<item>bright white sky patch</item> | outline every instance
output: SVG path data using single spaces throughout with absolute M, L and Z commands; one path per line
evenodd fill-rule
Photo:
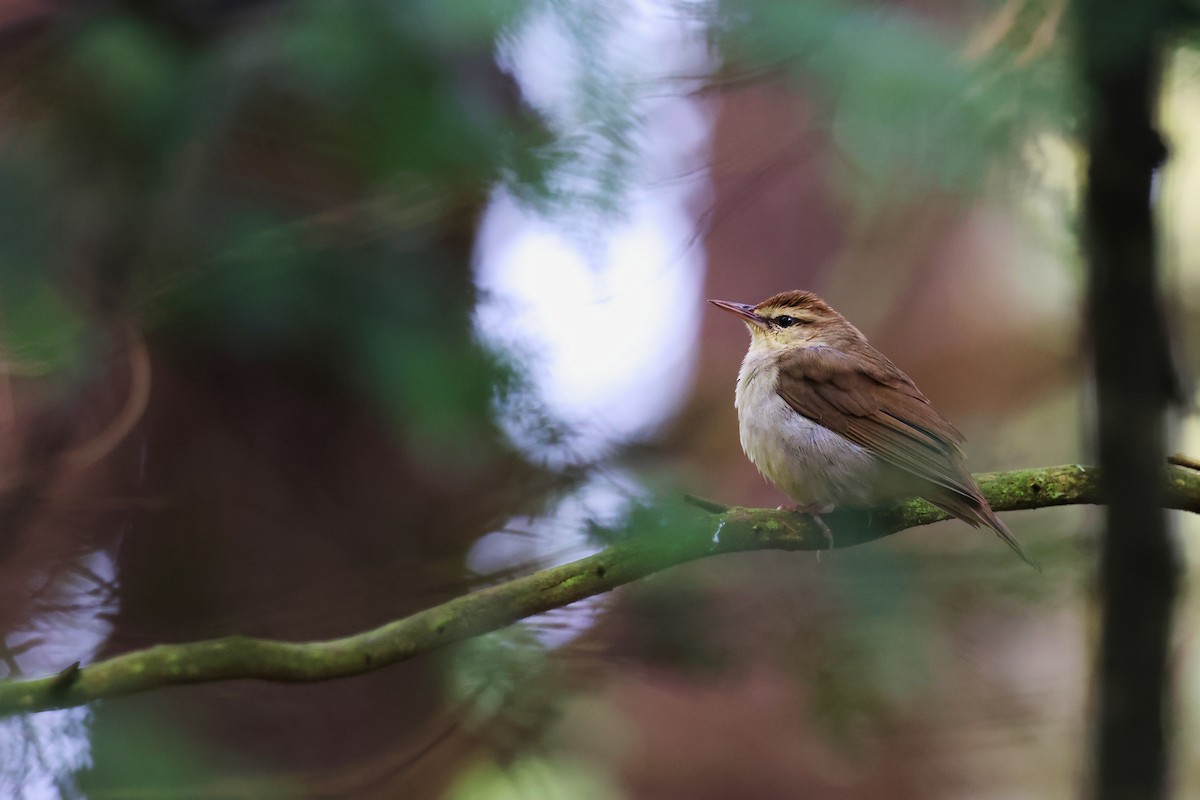
M 588 89 L 587 78 L 597 67 L 628 82 L 610 90 L 640 122 L 631 132 L 630 194 L 618 199 L 623 212 L 607 218 L 585 206 L 571 208 L 588 217 L 546 219 L 499 189 L 488 208 L 479 235 L 477 280 L 484 297 L 477 316 L 481 336 L 526 357 L 536 393 L 551 415 L 562 421 L 571 438 L 557 453 L 539 452 L 538 437 L 523 435 L 523 420 L 509 419 L 509 435 L 533 456 L 561 463 L 599 459 L 614 445 L 650 432 L 676 411 L 686 393 L 695 356 L 703 277 L 703 252 L 693 242 L 695 226 L 686 205 L 704 180 L 678 180 L 695 172 L 709 132 L 708 122 L 681 77 L 703 74 L 707 66 L 701 26 L 668 3 L 639 0 L 601 11 L 603 22 L 587 53 L 574 52 L 563 19 L 550 10 L 527 23 L 504 50 L 503 61 L 520 83 L 527 100 L 539 108 L 559 135 L 581 139 L 585 166 L 592 164 L 590 146 L 602 152 L 606 142 L 587 112 L 596 110 L 575 94 Z M 586 195 L 586 176 L 551 181 Z M 591 9 L 586 3 L 566 3 L 563 16 Z
M 638 205 L 636 219 L 610 235 L 607 260 L 591 266 L 573 243 L 550 224 L 535 217 L 502 194 L 492 202 L 481 238 L 484 253 L 476 278 L 486 298 L 477 315 L 481 334 L 529 357 L 534 387 L 549 411 L 575 433 L 569 445 L 577 459 L 594 459 L 610 446 L 653 429 L 678 408 L 690 379 L 699 320 L 702 273 L 693 254 L 682 254 L 692 224 L 678 206 L 647 200 Z
M 0 722 L 0 797 L 16 800 L 58 800 L 76 796 L 75 774 L 91 765 L 90 734 L 91 710 L 86 706 L 6 718 Z M 11 634 L 5 642 L 10 647 L 16 647 L 29 638 L 39 643 L 15 659 L 23 675 L 47 675 L 60 671 L 76 661 L 88 664 L 110 634 L 112 626 L 108 619 L 118 608 L 110 591 L 96 581 L 112 583 L 116 576 L 116 564 L 112 553 L 101 550 L 82 557 L 79 564 L 94 578 L 76 576 L 63 580 L 52 599 L 59 609 L 32 620 L 28 630 Z

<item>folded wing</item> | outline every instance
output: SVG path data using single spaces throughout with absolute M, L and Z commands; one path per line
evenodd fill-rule
M 960 432 L 939 414 L 909 378 L 889 360 L 865 342 L 860 345 L 862 352 L 854 353 L 823 346 L 799 348 L 781 357 L 776 389 L 792 409 L 874 453 L 879 459 L 921 479 L 928 486 L 917 493 L 933 504 L 974 526 L 985 525 L 992 528 L 1027 561 L 1033 563 L 1007 527 L 995 516 L 964 463 L 960 447 L 964 440 Z

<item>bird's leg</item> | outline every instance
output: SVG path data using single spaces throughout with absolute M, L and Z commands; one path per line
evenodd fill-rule
M 833 532 L 824 520 L 821 514 L 812 513 L 811 516 L 814 521 L 822 531 L 828 545 L 828 549 L 833 549 L 834 545 L 834 541 Z M 818 559 L 820 555 L 820 551 L 818 551 Z
M 809 515 L 821 530 L 828 544 L 828 549 L 833 549 L 834 545 L 833 532 L 821 516 L 831 512 L 834 507 L 830 505 L 809 504 L 804 505 L 781 506 L 777 509 L 801 513 Z M 821 554 L 818 550 L 818 560 Z

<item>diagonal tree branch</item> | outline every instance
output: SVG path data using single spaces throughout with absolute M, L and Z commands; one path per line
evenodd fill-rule
M 287 682 L 316 682 L 369 672 L 506 626 L 524 618 L 603 593 L 669 567 L 710 556 L 753 550 L 824 550 L 830 546 L 824 532 L 805 515 L 784 511 L 733 507 L 717 514 L 696 511 L 690 521 L 666 535 L 647 535 L 618 543 L 592 556 L 485 588 L 363 633 L 328 641 L 293 643 L 236 636 L 179 645 L 161 645 L 121 655 L 82 668 L 75 663 L 54 676 L 0 682 L 0 715 L 48 710 L 175 685 L 247 679 Z M 1096 503 L 1100 498 L 1100 474 L 1097 468 L 1072 465 L 976 476 L 994 509 L 1004 511 Z M 947 515 L 921 500 L 914 500 L 893 508 L 874 511 L 841 511 L 823 517 L 834 532 L 834 545 L 840 548 L 860 544 L 910 528 L 947 519 Z M 1165 503 L 1168 508 L 1200 513 L 1200 472 L 1178 467 L 1164 468 Z

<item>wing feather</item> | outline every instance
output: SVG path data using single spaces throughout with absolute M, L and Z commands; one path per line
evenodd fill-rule
M 791 408 L 876 454 L 882 460 L 973 502 L 979 502 L 978 490 L 966 469 L 959 446 L 964 440 L 961 434 L 932 407 L 928 400 L 902 371 L 864 342 L 869 351 L 853 357 L 831 347 L 817 346 L 800 349 L 781 357 L 776 389 Z
M 863 339 L 844 349 L 816 346 L 796 349 L 780 357 L 776 390 L 794 411 L 824 426 L 872 452 L 877 458 L 916 478 L 920 488 L 913 493 L 973 526 L 988 525 L 1028 563 L 1038 566 L 1003 522 L 995 515 L 966 467 L 960 447 L 965 437 L 933 408 L 909 377 Z

